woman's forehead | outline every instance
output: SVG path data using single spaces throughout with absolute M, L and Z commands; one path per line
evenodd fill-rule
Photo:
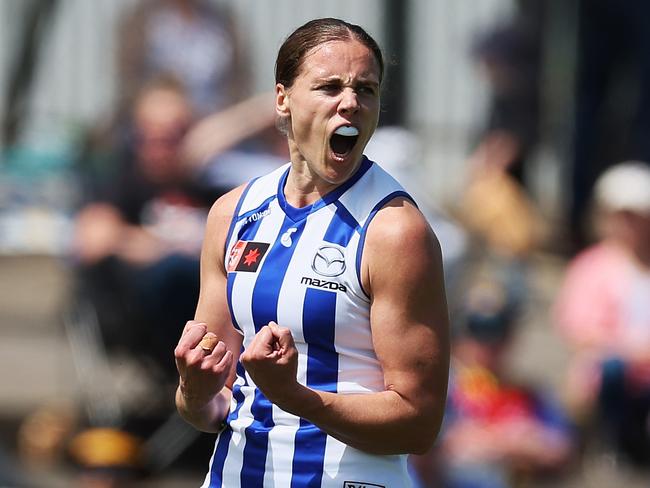
M 326 77 L 337 74 L 342 70 L 347 70 L 352 67 L 365 77 L 379 78 L 379 65 L 372 50 L 356 39 L 343 39 L 327 41 L 313 48 L 305 54 L 301 67 L 299 75 L 307 74 L 318 77 Z

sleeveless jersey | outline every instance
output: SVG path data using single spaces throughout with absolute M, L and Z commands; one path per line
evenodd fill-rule
M 284 198 L 284 187 L 289 170 L 289 164 L 251 182 L 238 203 L 226 242 L 227 295 L 233 324 L 243 335 L 243 349 L 248 346 L 256 332 L 271 321 L 291 330 L 299 355 L 297 381 L 314 389 L 342 394 L 379 392 L 384 389 L 383 375 L 373 348 L 369 316 L 369 298 L 361 285 L 360 266 L 366 230 L 375 213 L 389 201 L 398 196 L 410 197 L 392 177 L 376 164 L 364 157 L 360 168 L 349 180 L 308 207 L 294 208 Z M 411 485 L 404 455 L 381 456 L 364 453 L 331 437 L 309 422 L 283 411 L 268 401 L 256 387 L 242 366 L 238 364 L 230 412 L 224 430 L 219 434 L 203 487 L 276 487 L 280 488 L 329 487 L 335 488 L 366 487 L 404 488 Z

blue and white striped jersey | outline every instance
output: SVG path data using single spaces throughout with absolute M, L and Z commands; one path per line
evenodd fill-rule
M 290 329 L 299 352 L 298 381 L 314 389 L 344 394 L 377 392 L 384 389 L 382 371 L 373 349 L 369 318 L 369 298 L 361 287 L 360 266 L 366 230 L 375 213 L 390 200 L 398 196 L 408 196 L 400 185 L 378 165 L 364 158 L 359 170 L 345 183 L 310 206 L 296 209 L 287 203 L 283 190 L 289 170 L 289 164 L 250 183 L 238 203 L 226 243 L 227 294 L 234 326 L 243 334 L 243 348 L 247 347 L 258 330 L 272 320 Z M 378 456 L 361 452 L 327 435 L 311 423 L 283 411 L 269 402 L 255 386 L 240 364 L 226 429 L 218 436 L 204 487 L 296 487 L 409 487 L 410 483 L 406 467 L 406 456 Z

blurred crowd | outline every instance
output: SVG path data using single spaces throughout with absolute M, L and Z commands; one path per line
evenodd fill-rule
M 386 168 L 414 195 L 442 243 L 452 323 L 452 363 L 446 417 L 440 439 L 429 454 L 410 457 L 416 487 L 497 488 L 532 486 L 540 479 L 560 484 L 590 449 L 616 457 L 617 461 L 641 469 L 650 468 L 650 170 L 648 104 L 650 97 L 650 11 L 646 1 L 578 1 L 581 28 L 578 38 L 577 81 L 572 189 L 564 227 L 546 218 L 530 189 L 526 172 L 540 139 L 543 105 L 540 87 L 545 18 L 539 2 L 521 2 L 522 7 L 511 19 L 479 34 L 471 54 L 491 93 L 490 109 L 465 162 L 467 171 L 456 201 L 440 206 L 427 192 L 427 173 L 417 164 L 421 143 L 407 127 L 379 126 L 366 154 Z M 158 472 L 176 459 L 159 459 L 148 441 L 174 418 L 172 393 L 176 380 L 172 351 L 185 321 L 193 316 L 199 285 L 199 255 L 205 217 L 213 201 L 230 189 L 289 160 L 286 145 L 275 125 L 272 93 L 252 93 L 247 84 L 247 47 L 228 12 L 202 0 L 141 0 L 122 20 L 116 64 L 120 97 L 109 120 L 88 129 L 76 166 L 81 188 L 75 211 L 73 238 L 64 259 L 75 280 L 66 327 L 71 341 L 94 341 L 93 351 L 132 355 L 157 385 L 157 408 L 92 415 L 94 405 L 75 405 L 75 415 L 50 417 L 46 407 L 26 417 L 19 433 L 20 454 L 29 462 L 64 458 L 78 469 L 80 486 L 97 487 L 128 486 L 129 481 Z M 563 279 L 545 321 L 571 352 L 564 388 L 558 390 L 523 379 L 507 366 L 535 295 L 531 285 L 532 260 L 540 253 L 557 253 L 566 263 Z M 635 82 L 630 107 L 616 106 L 617 92 Z M 177 457 L 201 440 L 194 437 L 178 447 Z M 43 441 L 43 424 L 53 439 Z

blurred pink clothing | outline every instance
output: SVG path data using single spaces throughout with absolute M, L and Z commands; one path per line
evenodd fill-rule
M 569 264 L 563 284 L 556 299 L 555 310 L 555 321 L 561 332 L 573 346 L 585 346 L 597 353 L 619 353 L 626 349 L 628 344 L 650 344 L 650 270 L 642 270 L 626 251 L 614 244 L 604 242 L 592 246 L 575 257 Z

